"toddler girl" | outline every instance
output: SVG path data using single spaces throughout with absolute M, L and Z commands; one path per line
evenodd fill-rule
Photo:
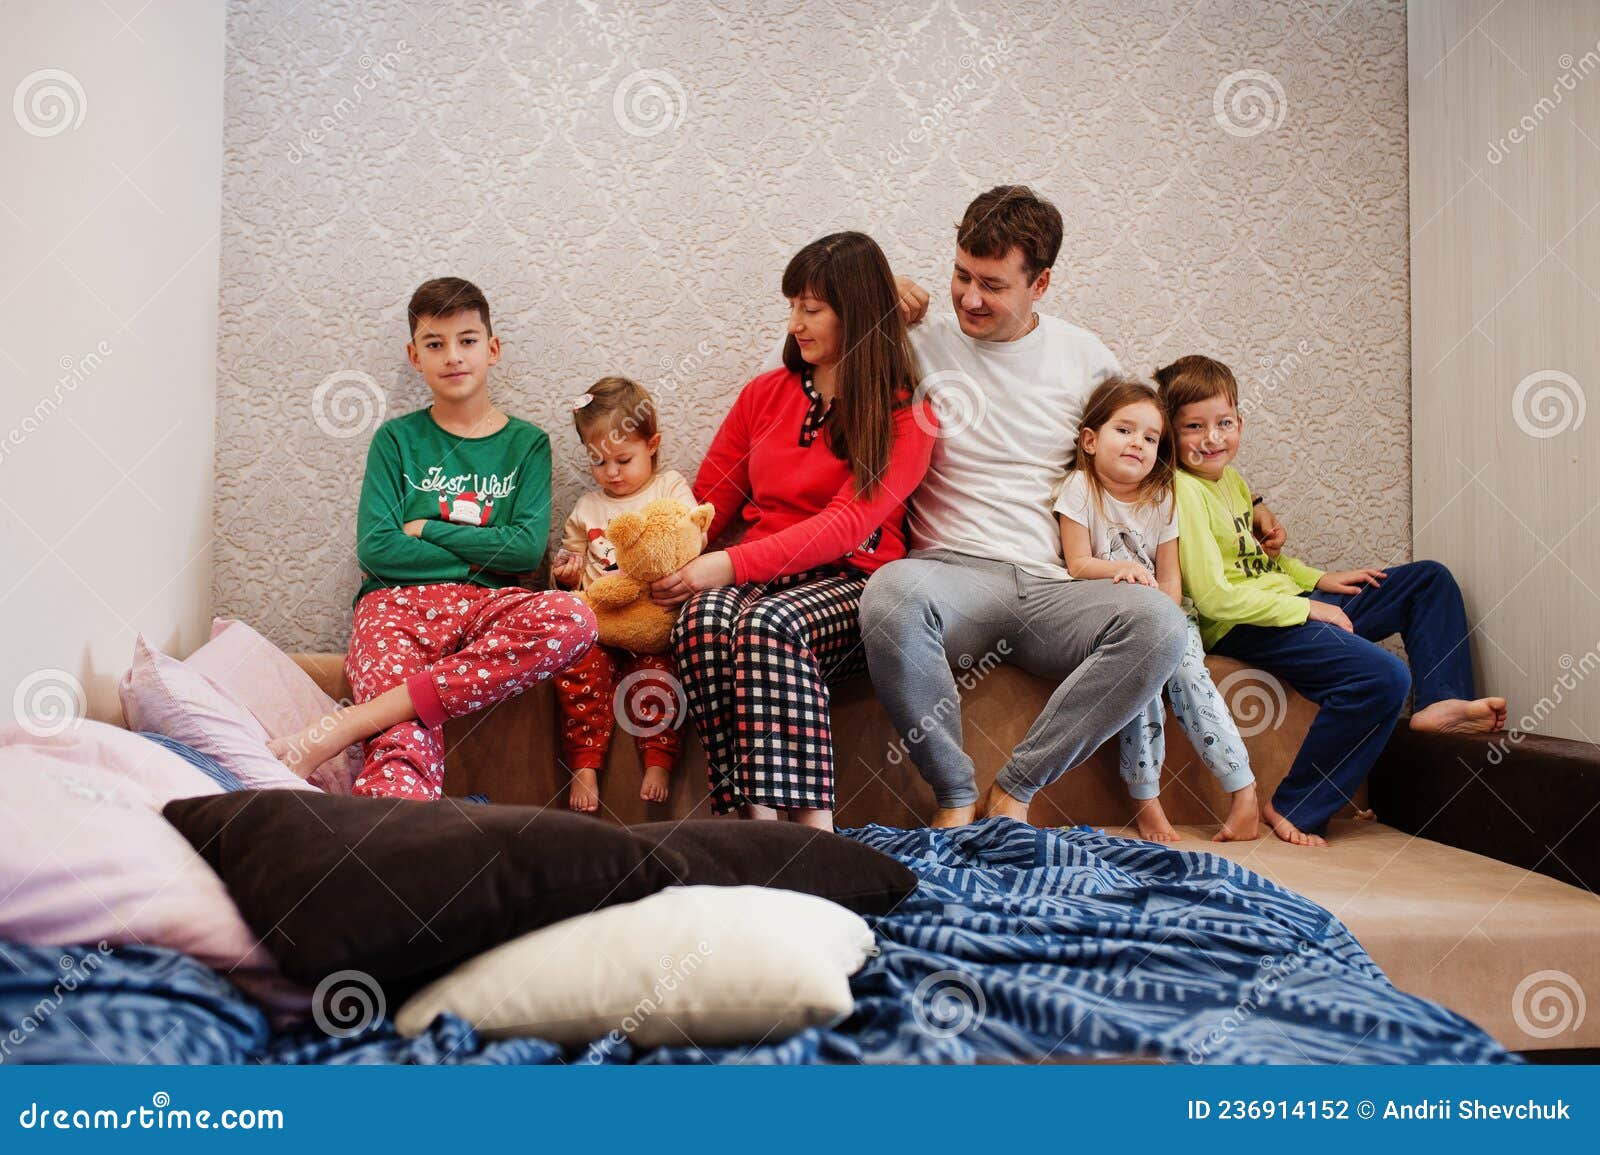
M 621 721 L 634 736 L 645 769 L 640 796 L 647 802 L 665 802 L 682 746 L 678 731 L 683 693 L 670 655 L 637 654 L 598 644 L 556 678 L 563 759 L 572 776 L 568 806 L 577 811 L 596 811 L 599 805 L 597 771 L 604 763 L 615 721 Z M 656 469 L 661 437 L 652 400 L 644 389 L 624 377 L 605 377 L 573 401 L 574 423 L 590 457 L 592 475 L 601 488 L 581 495 L 566 522 L 561 547 L 552 566 L 552 578 L 560 587 L 582 589 L 616 568 L 615 554 L 603 531 L 614 516 L 639 510 L 656 499 L 676 498 L 692 508 L 696 504 L 686 479 L 676 471 Z
M 1174 457 L 1171 438 L 1157 393 L 1151 386 L 1129 377 L 1111 377 L 1091 393 L 1081 420 L 1073 470 L 1068 474 L 1053 511 L 1059 516 L 1065 562 L 1073 578 L 1131 582 L 1157 588 L 1182 605 L 1178 549 L 1179 528 L 1173 495 Z M 1227 706 L 1206 669 L 1199 628 L 1190 613 L 1184 657 L 1166 687 L 1173 709 L 1199 755 L 1231 798 L 1230 811 L 1213 841 L 1247 840 L 1257 837 L 1257 797 L 1248 755 Z M 1141 837 L 1156 841 L 1179 841 L 1158 800 L 1164 751 L 1163 705 L 1159 695 L 1120 734 L 1120 771 L 1137 805 L 1136 822 Z

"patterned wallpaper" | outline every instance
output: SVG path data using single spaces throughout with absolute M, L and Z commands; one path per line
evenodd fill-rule
M 234 0 L 228 18 L 214 584 L 217 613 L 247 618 L 287 649 L 342 649 L 357 581 L 353 526 L 367 440 L 378 419 L 424 405 L 427 393 L 404 360 L 406 298 L 421 279 L 465 275 L 486 289 L 505 352 L 490 386 L 501 406 L 548 429 L 555 447 L 556 524 L 589 481 L 565 401 L 603 373 L 629 373 L 655 391 L 664 421 L 666 463 L 691 473 L 727 406 L 782 333 L 781 270 L 795 249 L 824 232 L 859 227 L 945 302 L 954 225 L 970 196 L 994 183 L 1029 182 L 1062 207 L 1069 232 L 1045 308 L 1098 332 L 1128 367 L 1144 371 L 1185 352 L 1207 351 L 1232 363 L 1245 388 L 1245 473 L 1288 521 L 1293 552 L 1324 565 L 1406 560 L 1410 543 L 1405 14 L 1400 0 L 994 2 L 829 0 L 588 0 L 414 5 L 403 0 Z

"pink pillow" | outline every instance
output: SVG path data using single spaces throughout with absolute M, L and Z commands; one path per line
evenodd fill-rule
M 38 945 L 97 943 L 154 945 L 179 950 L 216 969 L 280 1015 L 308 1008 L 308 993 L 282 977 L 275 962 L 243 920 L 220 879 L 159 812 L 173 798 L 216 794 L 220 787 L 179 756 L 133 733 L 87 720 L 65 734 L 37 738 L 18 726 L 0 728 L 0 814 L 6 815 L 6 835 L 0 839 L 0 879 L 8 892 L 0 903 L 0 938 Z
M 269 751 L 267 731 L 249 712 L 199 672 L 151 647 L 141 634 L 136 639 L 133 664 L 118 686 L 121 703 L 130 729 L 152 731 L 174 739 L 212 757 L 249 788 L 317 789 L 292 772 Z
M 339 707 L 295 661 L 243 621 L 215 618 L 210 641 L 185 659 L 183 664 L 205 676 L 213 685 L 233 701 L 243 706 L 261 725 L 271 739 L 294 735 Z M 361 746 L 355 745 L 319 766 L 310 776 L 310 782 L 329 793 L 348 794 L 362 764 Z

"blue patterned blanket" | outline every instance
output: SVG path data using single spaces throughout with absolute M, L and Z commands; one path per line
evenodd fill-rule
M 851 835 L 904 861 L 921 878 L 919 889 L 897 912 L 876 922 L 880 953 L 852 980 L 857 1010 L 843 1025 L 748 1049 L 663 1048 L 638 1054 L 623 1046 L 575 1055 L 540 1040 L 484 1041 L 464 1022 L 446 1014 L 418 1039 L 401 1039 L 386 1018 L 354 1038 L 332 1039 L 311 1027 L 273 1036 L 260 1012 L 212 972 L 188 957 L 156 948 L 123 948 L 99 958 L 93 948 L 42 948 L 0 944 L 0 1062 L 237 1063 L 535 1063 L 585 1061 L 660 1063 L 956 1062 L 1137 1055 L 1178 1062 L 1265 1063 L 1497 1063 L 1515 1060 L 1481 1030 L 1457 1014 L 1394 988 L 1342 924 L 1322 908 L 1217 855 L 1179 851 L 1081 829 L 1049 832 L 998 818 L 956 831 L 861 829 Z M 63 992 L 63 975 L 84 976 Z

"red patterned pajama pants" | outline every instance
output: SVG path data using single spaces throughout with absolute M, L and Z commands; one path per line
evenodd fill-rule
M 640 655 L 598 644 L 556 677 L 556 695 L 561 718 L 561 748 L 568 770 L 602 767 L 616 722 L 633 736 L 645 767 L 675 768 L 682 748 L 678 727 L 684 719 L 683 693 L 671 655 Z
M 851 568 L 828 567 L 763 583 L 721 587 L 696 593 L 685 605 L 674 631 L 674 651 L 691 713 L 707 756 L 713 808 L 726 814 L 749 802 L 779 809 L 833 809 L 834 781 L 828 684 L 867 670 L 859 625 L 860 598 L 868 576 Z
M 435 800 L 441 796 L 444 773 L 443 725 L 447 718 L 461 716 L 513 696 L 566 668 L 589 650 L 597 635 L 591 610 L 571 594 L 508 588 L 495 590 L 470 584 L 444 583 L 373 591 L 358 601 L 345 669 L 356 703 L 365 702 L 402 683 L 408 686 L 418 717 L 397 725 L 366 741 L 363 768 L 351 791 L 356 795 Z

